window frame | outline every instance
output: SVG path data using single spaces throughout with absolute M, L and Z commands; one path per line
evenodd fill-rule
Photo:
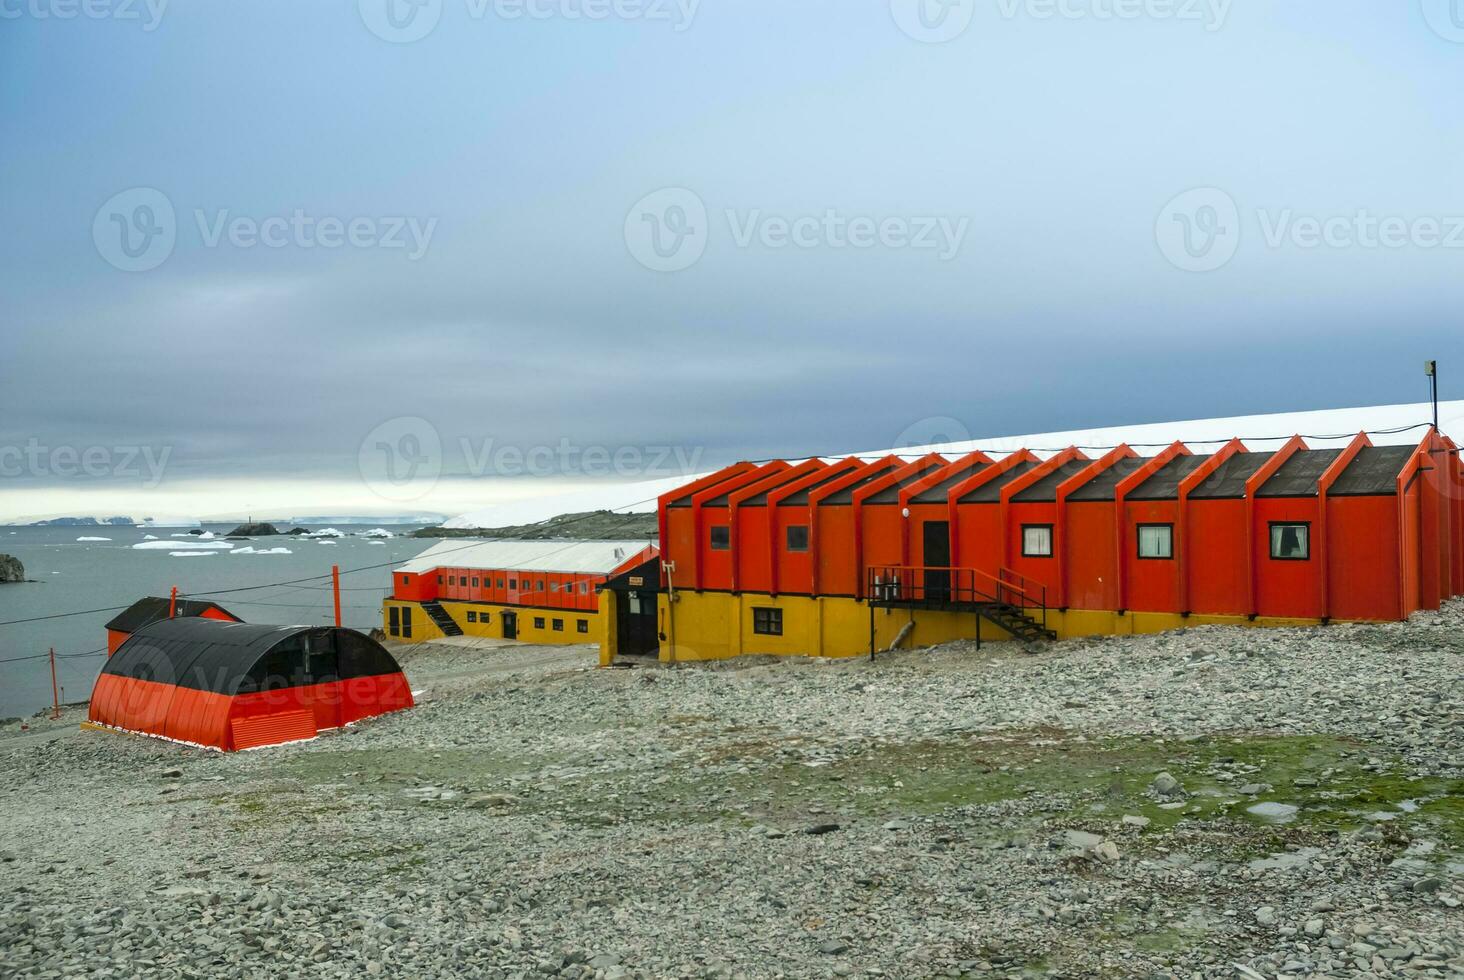
M 1271 561 L 1311 561 L 1310 534 L 1312 524 L 1310 521 L 1285 520 L 1268 522 L 1268 553 Z M 1277 541 L 1275 533 L 1277 528 L 1304 528 L 1303 536 L 1304 554 L 1297 556 L 1284 556 L 1276 554 L 1276 545 Z
M 730 525 L 710 525 L 709 530 L 709 549 L 713 551 L 725 552 L 731 550 Z M 719 532 L 721 532 L 722 543 L 718 545 Z
M 576 632 L 582 634 L 586 634 L 590 633 L 588 620 L 582 618 L 577 620 Z
M 534 623 L 534 628 L 541 630 L 545 629 L 545 617 L 540 616 L 536 616 L 533 621 Z
M 776 607 L 753 607 L 753 633 L 757 635 L 778 636 L 784 635 L 783 609 Z
M 1146 522 L 1135 525 L 1136 556 L 1138 560 L 1149 560 L 1170 561 L 1174 560 L 1174 534 L 1175 524 L 1171 522 Z M 1142 546 L 1143 530 L 1162 528 L 1167 531 L 1167 554 L 1161 555 L 1144 555 Z
M 785 530 L 785 549 L 790 553 L 808 553 L 810 549 L 810 525 L 800 524 L 798 525 L 788 525 Z M 802 542 L 801 546 L 795 546 L 791 537 L 795 531 L 801 532 Z
M 561 618 L 555 618 L 551 620 L 551 630 L 557 632 L 564 632 L 564 620 Z
M 1049 523 L 1020 524 L 1021 546 L 1021 557 L 1028 558 L 1052 558 L 1055 550 L 1055 537 L 1054 524 Z M 1028 530 L 1045 530 L 1047 548 L 1046 552 L 1033 552 L 1028 550 L 1028 543 L 1027 534 Z

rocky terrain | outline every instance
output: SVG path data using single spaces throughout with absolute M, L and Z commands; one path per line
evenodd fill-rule
M 701 667 L 597 669 L 592 648 L 421 646 L 400 652 L 420 706 L 304 744 L 230 756 L 75 728 L 78 714 L 0 735 L 0 976 L 187 977 L 1242 977 L 1454 977 L 1464 975 L 1464 604 L 1402 624 L 1271 631 L 1212 627 L 1161 636 L 1066 642 L 1041 648 L 949 646 L 853 661 L 742 661 Z
M 630 540 L 655 538 L 657 532 L 657 516 L 654 512 L 625 514 L 607 511 L 566 514 L 535 524 L 493 528 L 461 528 L 429 527 L 413 531 L 413 538 L 492 538 L 498 540 Z
M 0 554 L 0 584 L 25 582 L 25 569 L 19 559 L 7 554 Z

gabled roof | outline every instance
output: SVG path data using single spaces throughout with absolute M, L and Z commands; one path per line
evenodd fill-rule
M 1243 499 L 1246 494 L 1246 483 L 1275 453 L 1267 452 L 1236 453 L 1224 462 L 1189 494 L 1190 500 L 1217 499 Z
M 169 618 L 170 598 L 147 597 L 139 600 L 116 616 L 106 624 L 106 629 L 126 633 L 132 633 L 151 623 Z M 242 622 L 237 616 L 212 601 L 178 598 L 174 608 L 174 615 L 179 618 L 203 616 L 208 611 L 215 611 L 237 622 Z
M 487 541 L 467 545 L 460 539 L 440 542 L 396 569 L 398 573 L 419 574 L 439 568 L 473 568 L 487 570 L 520 570 L 575 574 L 610 574 L 648 548 L 647 541 Z
M 1148 462 L 1148 457 L 1126 457 L 1115 461 L 1113 465 L 1076 489 L 1067 498 L 1069 502 L 1080 501 L 1114 501 L 1117 487 L 1122 480 L 1131 475 Z
M 1391 496 L 1397 493 L 1397 478 L 1416 448 L 1411 446 L 1392 446 L 1372 447 L 1363 447 L 1327 492 L 1331 496 Z
M 1182 481 L 1212 457 L 1206 455 L 1178 455 L 1163 466 L 1145 481 L 1128 493 L 1126 499 L 1131 500 L 1177 500 L 1179 486 Z
M 1057 490 L 1060 485 L 1094 464 L 1092 459 L 1071 459 L 1011 497 L 1013 503 L 1028 503 L 1055 502 Z
M 937 484 L 924 490 L 912 498 L 911 502 L 916 504 L 935 503 L 947 503 L 949 492 L 958 484 L 972 478 L 994 464 L 976 462 L 967 467 L 956 472 Z
M 1256 492 L 1257 498 L 1294 497 L 1309 497 L 1317 495 L 1320 478 L 1331 464 L 1341 456 L 1343 449 L 1323 449 L 1319 450 L 1299 450 L 1286 460 L 1276 471 Z

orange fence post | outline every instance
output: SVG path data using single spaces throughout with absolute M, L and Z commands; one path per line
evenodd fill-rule
M 339 565 L 332 565 L 332 583 L 334 607 L 334 621 L 337 628 L 342 626 Z
M 177 587 L 173 586 L 171 590 L 169 608 L 169 619 L 175 618 L 177 591 Z

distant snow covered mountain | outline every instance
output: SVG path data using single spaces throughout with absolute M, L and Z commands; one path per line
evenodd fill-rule
M 1090 449 L 1126 443 L 1141 455 L 1156 455 L 1173 441 L 1184 441 L 1197 451 L 1214 451 L 1230 439 L 1238 436 L 1253 450 L 1275 449 L 1293 435 L 1304 435 L 1312 448 L 1342 448 L 1360 431 L 1369 431 L 1376 446 L 1419 443 L 1433 414 L 1429 403 L 1406 404 L 1153 423 L 1067 431 L 977 438 L 968 440 L 821 456 L 830 461 L 849 456 L 873 458 L 889 454 L 913 458 L 935 451 L 952 458 L 980 449 L 998 457 L 1025 447 L 1044 459 L 1071 445 Z M 452 518 L 443 524 L 450 528 L 494 528 L 538 523 L 563 514 L 608 510 L 623 513 L 644 513 L 656 510 L 656 497 L 705 475 L 698 473 L 664 479 L 621 484 L 497 504 Z M 1464 443 L 1464 399 L 1439 403 L 1440 431 Z

